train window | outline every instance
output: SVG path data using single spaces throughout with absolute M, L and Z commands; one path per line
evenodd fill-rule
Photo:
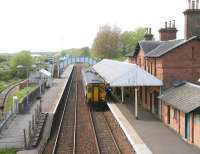
M 104 84 L 100 84 L 99 88 L 101 92 L 105 91 L 105 87 Z
M 92 89 L 89 85 L 87 88 L 88 93 L 89 92 L 93 91 L 92 90 Z

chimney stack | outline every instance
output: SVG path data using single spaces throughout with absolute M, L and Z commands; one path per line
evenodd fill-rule
M 167 22 L 165 22 L 165 29 L 167 29 Z
M 171 28 L 171 21 L 169 21 L 169 28 Z
M 188 4 L 190 10 L 191 8 L 191 0 L 188 0 Z
M 146 40 L 150 40 L 148 41 L 153 40 L 153 34 L 151 32 L 151 28 L 147 28 L 147 31 L 144 37 L 145 39 Z
M 174 19 L 172 24 L 172 21 L 169 21 L 169 23 L 165 22 L 165 27 L 160 29 L 159 31 L 160 35 L 160 40 L 163 41 L 173 40 L 177 38 L 176 37 L 177 30 L 175 26 L 175 21 Z M 167 25 L 168 25 L 170 26 L 168 27 Z
M 196 9 L 199 9 L 199 0 L 196 0 Z
M 185 37 L 183 38 L 188 39 L 194 36 L 200 36 L 200 21 L 199 23 L 200 17 L 199 0 L 188 0 L 189 5 L 189 9 L 187 9 L 187 10 L 183 12 L 185 17 L 185 35 L 184 33 Z
M 173 24 L 172 28 L 175 28 L 175 20 L 173 20 Z
M 195 7 L 195 1 L 193 0 L 192 3 L 192 8 L 194 11 Z

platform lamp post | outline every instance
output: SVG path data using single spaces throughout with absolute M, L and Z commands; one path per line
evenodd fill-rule
M 38 68 L 39 78 L 39 83 L 38 81 L 39 85 L 39 95 L 38 99 L 41 99 L 42 91 L 42 84 L 41 79 L 42 81 L 41 76 L 41 71 L 40 73 L 41 67 L 41 63 L 42 65 L 41 61 L 40 61 L 36 64 Z

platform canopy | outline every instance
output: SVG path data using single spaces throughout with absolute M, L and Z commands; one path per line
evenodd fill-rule
M 41 73 L 48 77 L 51 77 L 51 73 L 48 71 L 44 69 L 41 69 L 40 72 Z
M 163 85 L 162 81 L 158 79 L 154 76 L 142 69 L 138 66 L 135 64 L 129 64 L 129 63 L 112 60 L 105 59 L 101 61 L 93 66 L 94 70 L 109 83 L 111 87 L 124 87 L 143 86 L 161 86 Z

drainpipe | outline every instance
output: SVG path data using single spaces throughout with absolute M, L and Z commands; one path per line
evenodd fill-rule
M 121 100 L 124 105 L 124 87 L 121 87 L 121 96 L 122 100 Z
M 137 87 L 135 87 L 135 118 L 138 119 L 138 104 L 137 91 Z

